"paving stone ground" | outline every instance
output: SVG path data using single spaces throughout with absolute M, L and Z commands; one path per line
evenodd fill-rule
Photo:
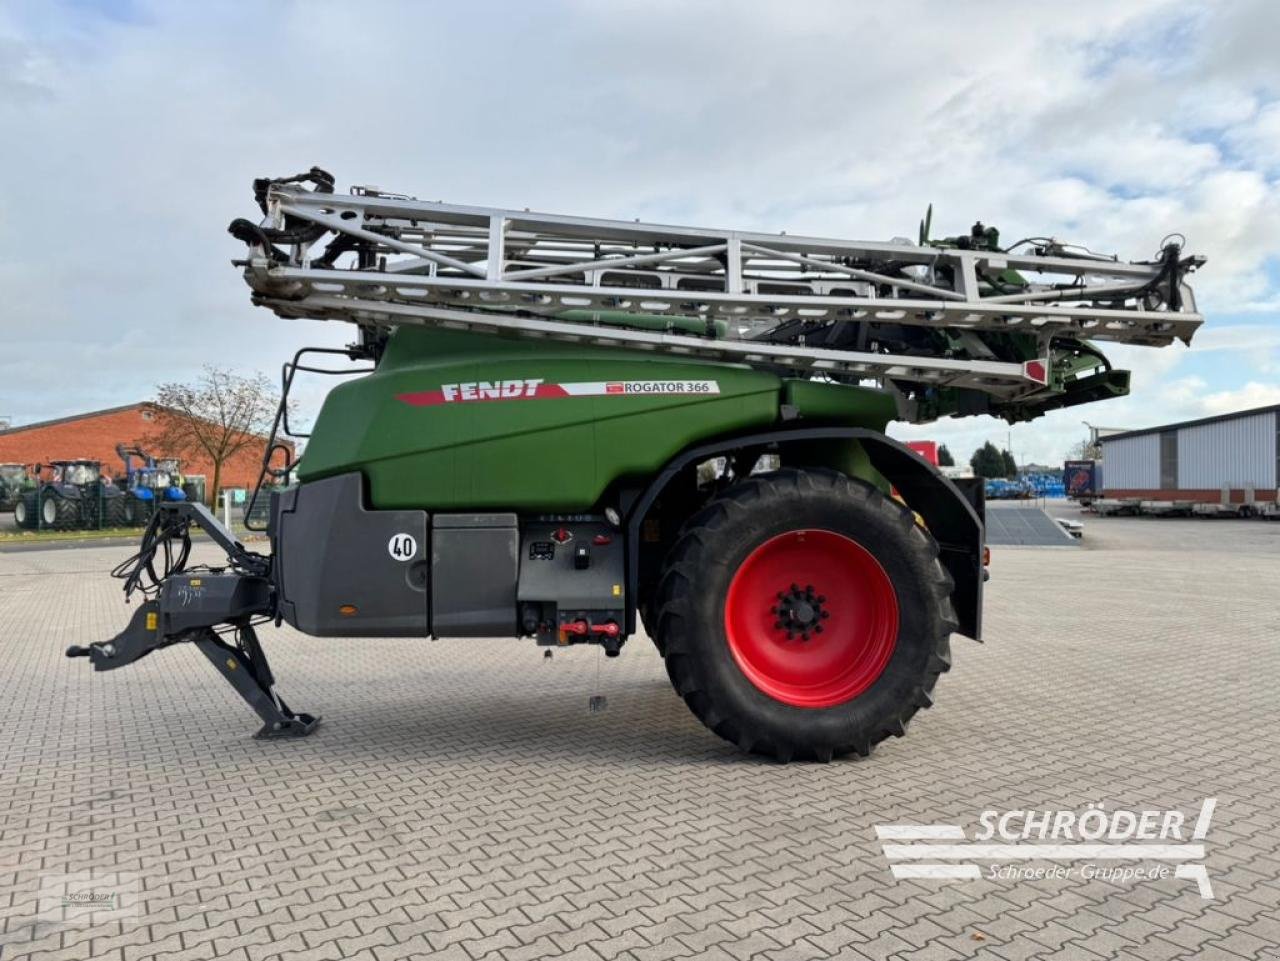
M 303 742 L 254 742 L 255 720 L 195 649 L 172 648 L 120 672 L 96 674 L 61 650 L 115 633 L 127 619 L 116 584 L 103 573 L 128 551 L 118 548 L 0 554 L 0 959 L 460 959 L 769 959 L 1280 958 L 1280 523 L 1112 518 L 1091 520 L 1081 548 L 996 550 L 988 595 L 986 644 L 955 639 L 955 669 L 939 684 L 936 706 L 869 760 L 783 766 L 742 755 L 701 728 L 671 691 L 655 650 L 639 638 L 614 662 L 580 648 L 546 659 L 527 641 L 314 640 L 283 629 L 264 632 L 282 692 L 295 707 L 324 714 L 324 726 Z M 983 809 L 1175 808 L 1195 814 L 1205 796 L 1219 799 L 1205 851 L 1214 900 L 1186 879 L 1135 881 L 894 880 L 873 829 L 878 823 L 958 823 L 972 835 Z M 71 927 L 36 917 L 41 878 L 78 871 L 139 885 L 135 919 Z M 589 696 L 606 694 L 606 712 L 588 713 Z

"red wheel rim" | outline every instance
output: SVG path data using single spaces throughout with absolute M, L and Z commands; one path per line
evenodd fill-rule
M 767 696 L 797 707 L 820 708 L 841 704 L 861 694 L 880 677 L 895 648 L 899 622 L 897 596 L 885 571 L 873 555 L 851 538 L 826 530 L 797 530 L 778 535 L 761 544 L 744 560 L 731 581 L 725 603 L 725 629 L 731 653 L 746 677 Z

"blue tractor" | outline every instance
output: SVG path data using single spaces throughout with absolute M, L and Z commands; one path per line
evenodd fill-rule
M 156 460 L 138 446 L 129 447 L 119 443 L 115 449 L 124 466 L 124 473 L 116 482 L 124 492 L 123 519 L 125 524 L 135 526 L 145 524 L 153 515 L 157 502 L 174 502 L 186 500 L 179 471 L 179 462 L 175 459 Z

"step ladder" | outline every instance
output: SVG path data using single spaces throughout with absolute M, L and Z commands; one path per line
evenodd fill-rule
M 1204 262 L 1170 239 L 1151 261 L 1124 262 L 1041 237 L 1001 250 L 981 223 L 966 237 L 922 241 L 866 242 L 672 226 L 429 202 L 364 186 L 338 195 L 329 174 L 314 167 L 302 175 L 254 182 L 262 220 L 236 220 L 229 230 L 250 246 L 242 265 L 255 302 L 282 316 L 354 322 L 370 333 L 396 325 L 417 324 L 607 345 L 752 365 L 780 372 L 889 386 L 905 396 L 938 389 L 973 390 L 1007 402 L 1060 390 L 1062 380 L 1106 363 L 1088 341 L 1158 346 L 1189 341 L 1202 320 L 1185 277 Z

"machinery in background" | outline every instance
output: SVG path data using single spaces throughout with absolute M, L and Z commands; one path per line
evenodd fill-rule
M 89 459 L 54 460 L 47 465 L 36 465 L 34 487 L 19 498 L 14 508 L 15 521 L 19 528 L 31 530 L 86 530 L 122 526 L 126 512 L 124 492 L 103 475 L 101 462 Z
M 16 507 L 23 494 L 34 489 L 35 482 L 27 465 L 16 463 L 2 463 L 0 467 L 0 511 L 10 511 Z
M 116 484 L 124 492 L 123 523 L 134 527 L 145 524 L 154 513 L 157 504 L 164 502 L 180 502 L 187 499 L 179 469 L 180 463 L 177 459 L 169 458 L 157 460 L 140 447 L 117 444 L 116 453 L 122 460 L 124 473 L 116 479 Z

